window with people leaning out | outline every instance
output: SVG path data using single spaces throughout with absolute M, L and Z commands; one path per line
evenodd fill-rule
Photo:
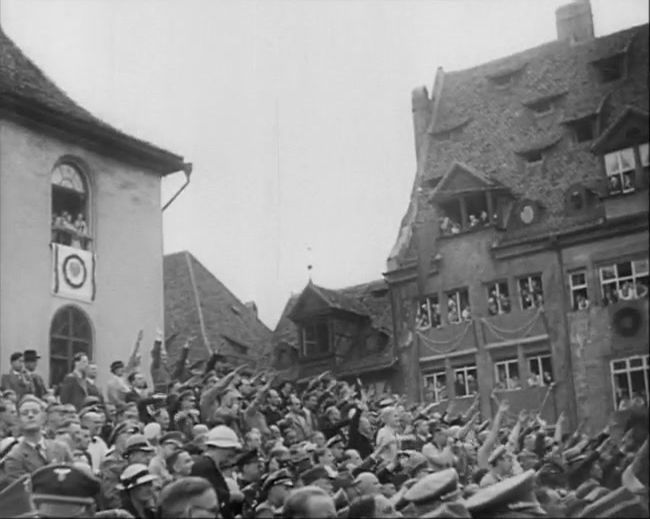
M 481 192 L 480 193 L 472 194 L 456 199 L 439 203 L 440 215 L 439 222 L 440 234 L 444 236 L 448 236 L 479 229 L 489 226 L 491 222 L 485 193 Z M 462 203 L 465 207 L 465 218 L 461 207 Z
M 461 397 L 475 395 L 478 391 L 477 370 L 475 365 L 470 365 L 466 366 L 460 367 L 454 369 L 454 373 L 455 381 L 454 379 L 455 397 Z
M 599 266 L 599 274 L 604 307 L 622 300 L 631 300 L 643 298 L 648 296 L 649 261 L 647 257 L 642 259 L 623 261 L 616 263 Z
M 646 143 L 639 146 L 634 146 L 622 149 L 605 154 L 604 158 L 605 164 L 605 170 L 608 178 L 609 194 L 614 195 L 632 193 L 641 185 L 641 179 L 638 175 L 644 175 L 647 177 L 650 166 L 649 151 L 649 145 Z
M 650 394 L 650 355 L 641 355 L 611 361 L 611 371 L 614 402 L 617 410 L 624 410 L 635 404 L 647 407 Z
M 588 290 L 586 270 L 583 269 L 569 274 L 569 283 L 571 302 L 571 306 L 574 311 L 588 310 L 590 304 L 588 296 Z
M 544 300 L 541 274 L 534 274 L 519 278 L 517 281 L 519 292 L 521 308 L 525 310 L 533 308 L 542 308 Z
M 491 283 L 486 286 L 487 292 L 488 312 L 490 316 L 510 312 L 511 306 L 507 281 L 500 281 L 498 282 Z
M 447 319 L 449 324 L 457 324 L 462 322 L 471 320 L 471 311 L 469 301 L 468 289 L 458 289 L 446 293 L 447 301 Z
M 416 325 L 418 329 L 423 330 L 431 328 L 439 328 L 442 324 L 441 315 L 439 306 L 438 295 L 434 293 L 434 295 L 427 296 L 418 303 L 416 315 Z
M 442 370 L 424 375 L 424 393 L 425 401 L 430 402 L 441 402 L 448 399 L 446 371 Z
M 536 387 L 549 385 L 553 382 L 551 356 L 547 354 L 527 356 L 527 364 L 528 372 L 525 378 L 520 375 L 518 358 L 511 358 L 494 362 L 494 389 L 501 391 L 519 390 L 528 387 Z
M 88 185 L 81 171 L 76 167 L 70 164 L 65 163 L 59 165 L 53 170 L 51 180 L 52 221 L 51 222 L 52 242 L 69 246 L 80 249 L 88 250 L 91 240 L 86 217 L 88 209 Z

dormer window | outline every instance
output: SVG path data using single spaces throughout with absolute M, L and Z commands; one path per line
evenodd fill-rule
M 566 123 L 572 132 L 573 140 L 577 143 L 592 141 L 595 135 L 596 117 L 592 115 L 571 121 Z
M 612 195 L 630 193 L 635 191 L 636 183 L 636 170 L 635 149 L 631 147 L 605 154 L 605 168 L 608 179 L 609 189 L 609 193 Z M 647 150 L 646 152 L 646 163 L 647 161 Z
M 486 193 L 476 193 L 462 196 L 456 199 L 445 202 L 441 202 L 439 205 L 442 210 L 442 214 L 440 220 L 440 230 L 442 235 L 453 235 L 468 231 L 481 229 L 491 225 L 491 222 Z M 487 196 L 491 196 L 488 192 Z
M 499 88 L 505 88 L 509 86 L 512 82 L 513 76 L 514 78 L 514 73 L 508 73 L 506 74 L 497 75 L 489 78 L 494 85 Z
M 536 166 L 541 164 L 543 160 L 543 155 L 541 150 L 531 150 L 521 154 L 525 162 L 528 167 Z
M 304 357 L 317 357 L 327 355 L 330 351 L 330 334 L 329 325 L 326 320 L 321 322 L 306 324 L 302 326 L 302 349 Z
M 620 53 L 592 62 L 598 71 L 599 79 L 602 83 L 609 83 L 623 78 L 625 74 L 625 59 L 626 55 L 624 53 Z
M 538 101 L 537 101 L 528 105 L 531 111 L 533 111 L 536 116 L 541 116 L 549 114 L 553 111 L 554 105 L 552 99 L 543 99 Z

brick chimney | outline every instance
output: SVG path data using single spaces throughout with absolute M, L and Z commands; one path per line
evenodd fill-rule
M 594 34 L 593 19 L 590 0 L 575 0 L 556 9 L 556 24 L 558 40 L 563 41 L 567 41 L 572 44 L 580 43 L 594 39 Z

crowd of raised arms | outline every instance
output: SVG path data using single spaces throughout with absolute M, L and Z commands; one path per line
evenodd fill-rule
M 584 421 L 571 431 L 562 412 L 556 423 L 545 423 L 538 408 L 512 412 L 503 392 L 490 395 L 496 413 L 490 420 L 480 415 L 478 398 L 462 413 L 458 401 L 451 400 L 445 408 L 426 402 L 414 404 L 395 394 L 375 394 L 358 380 L 342 381 L 325 372 L 300 386 L 279 379 L 273 371 L 230 365 L 216 352 L 205 361 L 188 366 L 189 342 L 171 367 L 160 333 L 152 348 L 151 389 L 141 368 L 141 331 L 129 360 L 113 362 L 103 388 L 96 383 L 97 369 L 82 352 L 74 356 L 74 368 L 56 388 L 49 388 L 38 373 L 38 354 L 33 350 L 11 354 L 11 370 L 3 375 L 0 408 L 0 516 L 9 517 L 255 518 L 507 517 L 648 517 L 648 408 L 644 401 L 614 415 L 607 426 L 596 432 Z

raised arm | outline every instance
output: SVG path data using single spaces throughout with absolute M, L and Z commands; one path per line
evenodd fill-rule
M 504 400 L 499 403 L 499 407 L 493 421 L 492 426 L 484 442 L 479 449 L 477 455 L 477 463 L 480 468 L 488 468 L 489 466 L 488 460 L 497 440 L 502 418 L 509 408 L 508 401 Z
M 181 353 L 172 373 L 172 379 L 175 381 L 180 381 L 184 378 L 184 374 L 188 357 L 189 355 L 189 350 L 191 342 L 191 337 L 182 345 Z
M 144 331 L 141 329 L 138 333 L 136 339 L 133 349 L 128 361 L 125 371 L 126 376 L 139 368 L 141 362 L 141 358 L 140 349 Z

